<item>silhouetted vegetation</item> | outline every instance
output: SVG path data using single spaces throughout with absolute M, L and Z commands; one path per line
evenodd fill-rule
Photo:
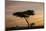
M 6 28 L 6 30 L 20 30 L 31 29 L 40 29 L 45 27 L 43 26 L 30 26 L 29 28 L 27 27 L 16 27 Z
M 20 12 L 13 13 L 14 16 L 25 17 L 29 17 L 30 15 L 34 15 L 34 11 L 32 10 L 26 10 L 28 11 Z
M 31 16 L 29 15 L 34 15 L 34 11 L 32 10 L 26 10 L 28 11 L 24 11 L 23 13 L 28 15 Z
M 13 13 L 14 16 L 23 17 L 24 17 L 28 25 L 28 29 L 29 28 L 29 24 L 26 18 L 27 17 L 32 16 L 30 15 L 34 15 L 34 11 L 32 10 L 26 10 L 28 11 L 20 12 Z

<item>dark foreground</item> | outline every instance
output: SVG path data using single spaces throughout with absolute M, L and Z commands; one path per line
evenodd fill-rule
M 20 30 L 31 29 L 40 29 L 45 27 L 43 26 L 34 26 L 30 27 L 16 27 L 6 28 L 6 31 L 11 30 Z

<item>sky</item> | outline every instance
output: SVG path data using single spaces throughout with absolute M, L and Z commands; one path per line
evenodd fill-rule
M 8 15 L 12 15 L 12 13 L 17 12 L 19 12 L 29 10 L 34 10 L 35 14 L 38 13 L 43 14 L 43 5 L 44 7 L 43 3 L 40 3 L 36 2 L 38 3 L 34 2 L 19 2 L 21 1 L 17 2 L 19 1 L 13 2 L 11 2 L 9 1 L 6 6 L 6 14 Z

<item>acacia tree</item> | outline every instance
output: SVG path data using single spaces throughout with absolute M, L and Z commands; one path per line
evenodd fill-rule
M 13 13 L 14 16 L 22 17 L 25 18 L 26 23 L 27 21 L 28 27 L 29 29 L 29 23 L 26 18 L 27 18 L 32 15 L 34 15 L 34 11 L 32 10 L 26 10 L 28 11 L 20 12 Z

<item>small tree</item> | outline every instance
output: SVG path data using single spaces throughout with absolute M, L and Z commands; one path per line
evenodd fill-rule
M 32 15 L 34 15 L 34 11 L 32 10 L 26 10 L 28 11 L 20 12 L 13 13 L 14 16 L 23 17 L 24 17 L 26 22 L 27 22 L 28 26 L 29 29 L 29 23 L 26 18 L 27 18 Z

